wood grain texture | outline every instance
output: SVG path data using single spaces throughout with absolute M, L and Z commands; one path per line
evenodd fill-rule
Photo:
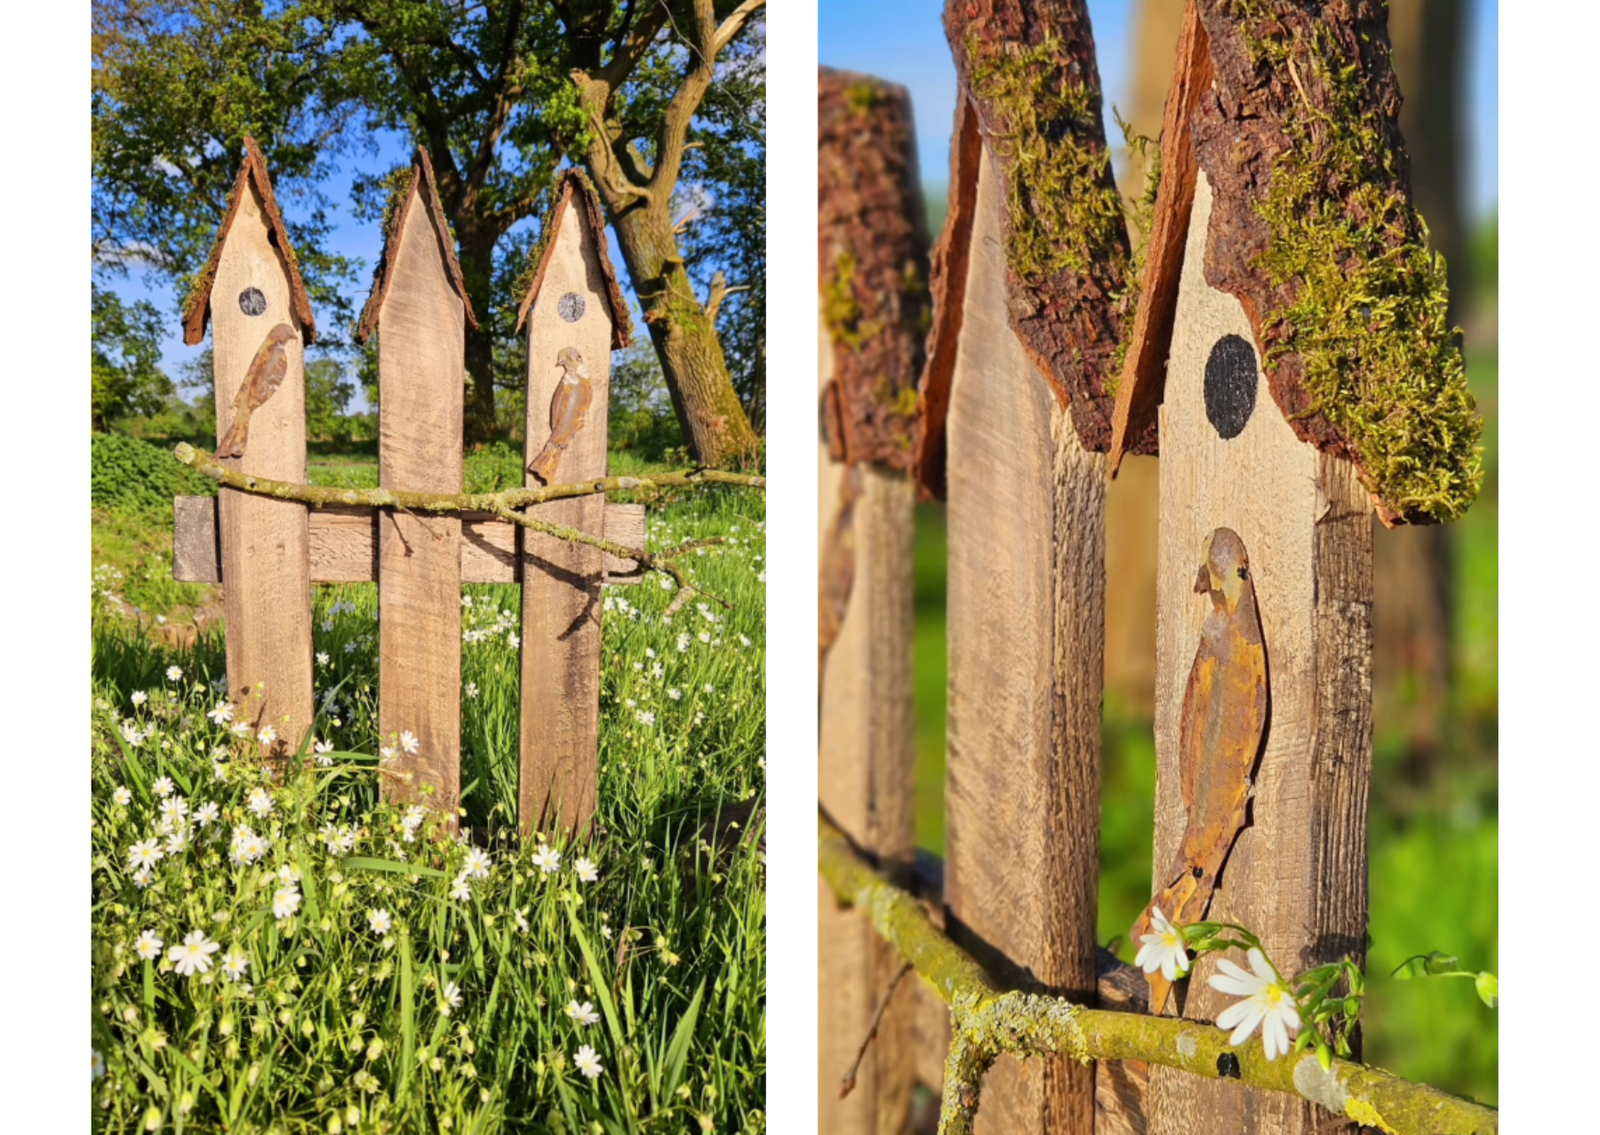
M 1004 983 L 1093 1001 L 1098 852 L 1104 572 L 1104 457 L 1084 451 L 1072 424 L 1008 326 L 1000 220 L 1001 190 L 987 149 L 981 163 L 966 302 L 948 419 L 949 649 L 946 902 L 951 935 Z M 978 1131 L 1088 1135 L 1093 1125 L 1093 1071 L 1062 1057 L 1022 1063 L 1003 1057 L 987 1078 Z
M 365 507 L 333 507 L 310 511 L 309 544 L 311 584 L 377 582 L 377 510 Z M 522 562 L 518 552 L 521 528 L 488 513 L 468 513 L 461 516 L 461 570 L 463 583 L 521 584 Z M 222 582 L 217 545 L 217 498 L 208 496 L 175 497 L 174 576 L 176 582 Z M 607 502 L 604 512 L 604 537 L 631 548 L 644 547 L 647 538 L 645 505 Z M 637 561 L 604 554 L 605 586 L 636 585 L 644 577 Z
M 1271 704 L 1248 826 L 1239 836 L 1211 905 L 1210 918 L 1240 922 L 1257 932 L 1285 973 L 1350 954 L 1361 959 L 1366 925 L 1366 788 L 1371 762 L 1370 683 L 1371 531 L 1364 495 L 1348 462 L 1325 456 L 1296 438 L 1260 379 L 1254 412 L 1238 436 L 1224 442 L 1206 418 L 1203 387 L 1206 362 L 1214 342 L 1231 333 L 1252 342 L 1249 320 L 1238 300 L 1205 284 L 1202 269 L 1213 195 L 1204 173 L 1197 183 L 1161 417 L 1161 525 L 1158 576 L 1158 633 L 1155 735 L 1158 761 L 1154 861 L 1163 872 L 1179 847 L 1186 819 L 1180 784 L 1179 747 L 1183 691 L 1210 602 L 1193 591 L 1202 541 L 1217 526 L 1234 528 L 1248 547 L 1265 645 Z M 1154 1067 L 1151 1071 L 1149 1116 L 1152 1135 L 1217 1130 L 1263 1135 L 1354 1130 L 1304 1101 Z M 1185 993 L 1168 1004 L 1189 1019 L 1211 1020 L 1231 1000 L 1205 984 L 1215 969 L 1215 956 L 1200 961 Z
M 229 693 L 237 708 L 237 718 L 260 728 L 271 724 L 279 739 L 277 748 L 294 750 L 313 725 L 312 627 L 306 506 L 223 489 L 218 493 Z M 211 316 L 218 437 L 231 430 L 236 394 L 268 331 L 282 322 L 302 332 L 291 293 L 290 270 L 282 250 L 273 240 L 254 179 L 242 178 L 235 213 L 217 259 Z M 302 339 L 286 342 L 287 374 L 274 395 L 252 414 L 249 448 L 242 458 L 224 460 L 224 465 L 264 477 L 303 481 L 306 473 L 306 429 Z M 252 317 L 242 310 L 238 297 L 250 287 L 264 296 L 264 310 Z
M 524 831 L 560 825 L 574 832 L 587 828 L 597 804 L 602 552 L 528 531 L 524 534 L 520 818 Z M 606 475 L 610 355 L 614 333 L 601 248 L 586 211 L 568 193 L 550 223 L 557 225 L 538 288 L 528 299 L 529 360 L 526 443 L 529 461 L 540 452 L 551 433 L 551 398 L 563 373 L 556 356 L 565 348 L 575 349 L 584 361 L 592 386 L 592 405 L 560 463 L 564 481 Z M 604 524 L 605 498 L 596 495 L 533 506 L 530 516 L 599 534 Z M 569 293 L 581 298 L 582 305 L 560 303 Z M 534 488 L 538 481 L 528 472 L 524 484 Z M 574 321 L 565 317 L 577 308 L 582 312 Z
M 396 746 L 395 768 L 403 780 L 385 780 L 386 795 L 408 800 L 431 788 L 425 802 L 454 818 L 460 797 L 460 757 L 462 522 L 458 516 L 409 514 L 387 509 L 378 518 L 379 635 L 379 730 L 382 743 Z M 449 230 L 440 232 L 423 202 L 421 176 L 414 178 L 377 317 L 380 398 L 379 471 L 381 488 L 457 494 L 463 490 L 463 382 L 466 309 L 450 275 Z M 416 735 L 418 752 L 410 753 L 396 741 L 404 730 Z
M 861 847 L 876 854 L 887 871 L 908 882 L 914 850 L 914 727 L 912 697 L 912 544 L 915 483 L 908 474 L 873 465 L 860 465 L 861 495 L 854 505 L 854 572 L 844 616 L 821 673 L 818 786 L 820 804 Z M 904 983 L 881 1022 L 877 1038 L 863 1059 L 852 1095 L 840 1101 L 838 1086 L 900 961 L 857 910 L 840 910 L 826 884 L 819 881 L 818 956 L 818 1123 L 821 1132 L 899 1135 L 908 1119 L 915 1072 L 915 1001 Z M 845 466 L 829 461 L 825 444 L 818 447 L 819 546 L 826 557 L 827 532 L 838 506 Z M 835 357 L 820 319 L 819 387 L 831 381 Z

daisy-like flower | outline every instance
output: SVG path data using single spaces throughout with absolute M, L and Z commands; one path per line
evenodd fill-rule
M 476 682 L 468 682 L 465 687 L 464 691 L 469 698 L 476 699 L 480 693 Z
M 1174 927 L 1158 907 L 1151 907 L 1153 933 L 1142 935 L 1140 948 L 1134 961 L 1147 973 L 1155 973 L 1158 969 L 1167 981 L 1172 982 L 1189 970 L 1189 959 L 1185 949 L 1181 931 Z
M 529 923 L 524 910 L 517 910 L 515 913 L 515 920 L 519 930 L 523 933 L 529 932 Z
M 163 820 L 173 824 L 178 824 L 185 818 L 189 810 L 188 802 L 182 797 L 175 794 L 163 799 L 158 806 L 158 811 Z
M 106 1067 L 103 1055 L 98 1049 L 92 1049 L 91 1071 L 92 1075 L 92 1081 L 102 1078 L 106 1073 Z
M 237 865 L 248 865 L 260 859 L 266 853 L 266 840 L 255 832 L 250 827 L 241 825 L 234 830 L 230 850 L 230 858 Z
M 408 730 L 401 732 L 399 740 L 401 749 L 406 753 L 415 755 L 419 752 L 420 744 L 419 740 L 415 734 Z
M 130 870 L 139 871 L 149 869 L 163 857 L 164 853 L 156 839 L 152 838 L 134 843 L 129 849 Z
M 137 690 L 132 693 L 130 700 L 135 707 L 142 705 L 147 701 L 148 696 L 144 690 Z
M 146 734 L 139 730 L 133 721 L 122 723 L 121 730 L 122 736 L 129 746 L 138 749 L 145 739 Z
M 243 978 L 249 965 L 247 957 L 235 947 L 229 950 L 223 957 L 221 961 L 221 970 L 227 977 L 236 982 Z
M 388 911 L 380 908 L 369 909 L 367 917 L 370 929 L 381 937 L 386 935 L 392 927 L 392 917 Z
M 261 744 L 271 746 L 277 739 L 277 735 L 274 727 L 270 724 L 262 727 L 258 734 L 258 740 Z
M 682 696 L 682 691 L 675 687 L 667 690 L 667 695 L 671 700 L 676 701 L 681 700 Z
M 165 850 L 168 855 L 175 855 L 181 852 L 187 847 L 189 839 L 189 829 L 184 826 L 175 826 L 168 836 L 165 845 Z
M 119 786 L 114 790 L 113 797 L 114 803 L 120 806 L 126 806 L 130 804 L 132 799 L 130 790 L 124 786 Z
M 653 726 L 657 717 L 652 711 L 640 711 L 636 714 L 638 722 L 646 726 Z
M 208 802 L 195 811 L 193 818 L 194 824 L 199 827 L 205 827 L 218 817 L 220 809 L 216 802 Z
M 574 1064 L 583 1075 L 592 1080 L 598 1078 L 604 1069 L 598 1055 L 590 1045 L 582 1045 L 574 1056 Z
M 291 917 L 296 913 L 300 905 L 302 897 L 298 887 L 291 883 L 280 887 L 274 892 L 273 903 L 273 912 L 276 919 L 281 920 Z
M 268 816 L 273 812 L 274 802 L 271 794 L 262 788 L 258 787 L 250 792 L 247 802 L 250 810 L 257 815 L 263 817 Z
M 250 736 L 251 732 L 251 727 L 249 723 L 245 721 L 239 721 L 232 724 L 231 731 L 236 737 L 243 738 Z
M 706 644 L 710 643 L 711 639 L 710 632 L 702 631 L 698 633 L 697 638 L 701 643 Z
M 151 883 L 153 876 L 152 870 L 149 866 L 145 866 L 137 871 L 133 877 L 133 881 L 138 888 L 143 889 L 147 888 Z
M 514 633 L 510 633 L 507 637 L 509 646 L 514 649 L 518 648 L 520 645 L 520 639 L 518 635 Z
M 592 1003 L 588 1002 L 579 1003 L 576 999 L 568 1002 L 565 1008 L 566 1015 L 579 1025 L 587 1026 L 596 1024 L 600 1018 Z
M 166 676 L 169 681 L 177 682 L 181 680 L 183 676 L 183 672 L 180 666 L 172 665 L 166 671 Z
M 229 724 L 233 718 L 234 708 L 229 702 L 219 702 L 205 715 L 217 725 Z
M 277 874 L 279 879 L 284 883 L 297 884 L 303 876 L 301 870 L 296 864 L 287 863 L 279 867 Z
M 329 663 L 330 659 L 328 653 L 320 651 L 316 653 L 316 662 L 318 666 L 326 667 Z
M 219 782 L 226 783 L 228 776 L 228 766 L 224 761 L 213 758 L 213 775 L 215 780 Z
M 471 889 L 466 874 L 455 877 L 450 890 L 450 898 L 459 901 L 467 901 L 471 896 Z
M 690 636 L 686 633 L 681 633 L 677 636 L 676 643 L 676 647 L 679 652 L 687 652 L 691 642 Z
M 554 873 L 559 867 L 561 857 L 559 852 L 542 843 L 532 858 L 533 865 L 538 866 L 542 873 L 549 874 Z
M 482 848 L 473 847 L 468 851 L 463 863 L 462 872 L 463 876 L 472 878 L 483 879 L 488 877 L 492 863 L 490 856 Z
M 448 983 L 441 992 L 441 999 L 440 1012 L 445 1016 L 449 1016 L 452 1011 L 462 1005 L 462 997 L 458 984 L 452 981 Z
M 182 943 L 169 948 L 167 956 L 179 974 L 185 976 L 208 972 L 212 963 L 210 955 L 220 949 L 220 943 L 208 939 L 204 931 L 198 929 L 190 932 L 184 939 Z
M 1218 967 L 1222 972 L 1211 976 L 1209 984 L 1220 992 L 1244 998 L 1223 1010 L 1215 1020 L 1219 1028 L 1234 1030 L 1228 1042 L 1236 1047 L 1244 1043 L 1257 1027 L 1261 1026 L 1264 1050 L 1269 1061 L 1290 1051 L 1290 1030 L 1299 1030 L 1301 1023 L 1296 1003 L 1290 989 L 1268 962 L 1260 948 L 1251 947 L 1247 955 L 1253 973 L 1248 973 L 1229 959 L 1219 959 Z
M 134 951 L 140 959 L 150 961 L 159 959 L 162 951 L 163 942 L 154 929 L 145 929 L 134 943 Z
M 385 745 L 380 747 L 379 753 L 382 763 L 392 763 L 396 757 L 396 749 L 392 746 Z
M 596 866 L 589 858 L 580 858 L 575 861 L 574 866 L 577 876 L 582 882 L 589 883 L 597 881 L 598 875 Z

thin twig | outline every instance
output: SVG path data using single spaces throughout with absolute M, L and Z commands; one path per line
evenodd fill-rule
M 876 1038 L 880 1025 L 895 991 L 902 980 L 916 968 L 910 962 L 906 962 L 893 978 L 875 1010 L 866 1036 L 861 1044 L 842 1081 L 839 1094 L 840 1099 L 846 1098 L 855 1087 L 858 1070 L 872 1041 Z

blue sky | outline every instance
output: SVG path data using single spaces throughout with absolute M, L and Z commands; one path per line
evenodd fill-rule
M 948 145 L 954 110 L 956 78 L 942 24 L 943 0 L 819 0 L 819 57 L 824 65 L 871 74 L 908 87 L 918 128 L 918 147 L 923 179 L 933 184 L 948 181 Z M 1468 165 L 1464 201 L 1472 218 L 1482 218 L 1493 212 L 1498 196 L 1498 0 L 1460 0 L 1470 5 L 1468 41 Z M 1132 62 L 1135 0 L 1088 0 L 1109 119 L 1111 103 L 1127 104 Z

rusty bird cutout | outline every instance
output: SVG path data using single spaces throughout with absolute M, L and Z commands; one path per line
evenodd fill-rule
M 287 373 L 288 361 L 285 345 L 296 337 L 296 332 L 286 323 L 279 323 L 270 330 L 255 355 L 235 397 L 232 421 L 216 452 L 217 459 L 244 457 L 248 433 L 252 413 L 266 403 L 278 389 Z
M 1247 552 L 1240 537 L 1229 528 L 1218 528 L 1205 539 L 1195 592 L 1211 597 L 1212 609 L 1201 630 L 1200 642 L 1185 690 L 1180 727 L 1180 771 L 1187 821 L 1178 854 L 1167 874 L 1168 883 L 1151 900 L 1173 923 L 1202 921 L 1206 916 L 1223 866 L 1245 821 L 1254 771 L 1267 721 L 1269 698 L 1265 652 Z M 1173 986 L 1158 972 L 1149 975 L 1151 1012 L 1160 1013 Z M 1133 927 L 1133 940 L 1153 931 L 1149 906 Z
M 553 483 L 563 454 L 583 425 L 593 397 L 593 385 L 582 357 L 575 348 L 565 347 L 558 353 L 557 364 L 563 368 L 563 376 L 556 386 L 550 406 L 551 435 L 541 451 L 528 466 L 528 471 L 545 486 Z

